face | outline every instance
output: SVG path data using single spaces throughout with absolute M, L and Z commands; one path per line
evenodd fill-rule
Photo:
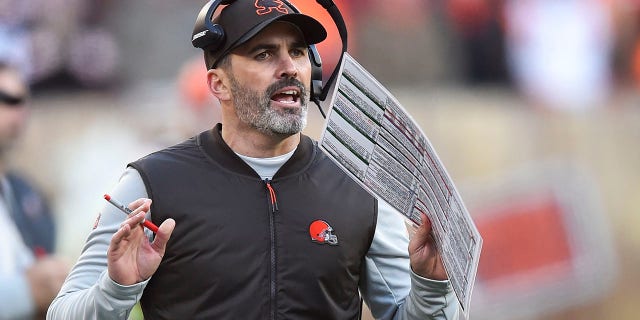
M 26 123 L 28 110 L 24 104 L 24 100 L 27 94 L 27 88 L 18 73 L 12 70 L 6 69 L 0 71 L 0 156 L 8 150 L 19 136 L 20 132 L 24 129 Z M 17 104 L 10 103 L 3 98 L 7 96 L 13 98 L 22 98 L 23 101 Z
M 298 29 L 293 25 L 282 22 L 277 22 L 263 30 L 249 41 L 233 51 L 230 56 L 231 60 L 228 75 L 228 84 L 237 118 L 243 123 L 266 134 L 274 134 L 289 135 L 301 132 L 306 125 L 307 112 L 309 99 L 309 88 L 311 72 L 311 66 L 308 56 L 308 49 Z

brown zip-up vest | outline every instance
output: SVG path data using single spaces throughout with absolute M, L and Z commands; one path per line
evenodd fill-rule
M 170 217 L 176 219 L 176 228 L 169 242 L 162 262 L 143 293 L 141 304 L 146 319 L 357 319 L 360 309 L 358 286 L 364 259 L 373 238 L 377 216 L 377 201 L 330 160 L 309 137 L 303 136 L 297 149 L 271 181 L 264 181 L 224 143 L 220 134 L 221 124 L 213 129 L 172 147 L 159 151 L 130 164 L 141 173 L 149 195 L 153 199 L 152 214 L 154 222 L 158 224 Z M 332 228 L 332 232 L 318 232 L 323 222 Z

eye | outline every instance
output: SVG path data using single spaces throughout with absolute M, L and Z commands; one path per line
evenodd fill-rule
M 268 59 L 271 55 L 268 51 L 264 51 L 257 54 L 255 57 L 256 60 L 264 60 Z
M 305 48 L 295 48 L 290 51 L 291 56 L 294 57 L 301 57 L 306 56 L 306 54 L 307 50 L 305 46 Z

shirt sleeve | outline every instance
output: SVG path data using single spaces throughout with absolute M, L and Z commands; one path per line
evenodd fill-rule
M 360 289 L 364 300 L 376 319 L 397 320 L 430 319 L 446 320 L 457 319 L 458 315 L 458 303 L 449 281 L 438 281 L 424 278 L 417 275 L 410 270 L 408 249 L 409 237 L 403 220 L 396 210 L 383 200 L 379 200 L 379 208 L 377 224 L 372 244 L 365 258 L 364 270 L 360 285 Z
M 59 293 L 50 306 L 47 315 L 47 319 L 98 319 L 102 320 L 117 319 L 127 319 L 131 310 L 139 300 L 148 281 L 143 282 L 128 286 L 122 286 L 110 279 L 107 272 L 107 252 L 112 236 L 119 228 L 125 217 L 121 211 L 105 201 L 100 211 L 95 229 L 90 233 L 80 256 L 65 281 Z M 147 197 L 147 193 L 143 182 L 139 174 L 135 169 L 127 168 L 110 195 L 122 203 L 127 204 L 139 198 Z M 150 212 L 146 218 L 150 220 Z
M 6 320 L 17 319 L 25 319 L 34 314 L 35 307 L 26 275 L 23 273 L 19 274 L 0 276 L 0 319 Z

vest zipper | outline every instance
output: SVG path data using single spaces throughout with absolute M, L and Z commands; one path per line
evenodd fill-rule
M 278 209 L 277 200 L 275 192 L 271 184 L 270 178 L 264 180 L 267 189 L 269 193 L 269 199 L 271 212 L 269 214 L 270 236 L 270 260 L 271 264 L 270 285 L 271 318 L 272 320 L 276 320 L 276 294 L 277 290 L 276 273 L 277 268 L 276 263 L 276 241 L 275 218 L 275 214 Z
M 270 201 L 271 209 L 272 213 L 274 213 L 279 210 L 278 209 L 277 200 L 274 189 L 272 187 L 270 181 L 268 178 L 264 180 L 266 184 L 266 186 L 269 192 Z

